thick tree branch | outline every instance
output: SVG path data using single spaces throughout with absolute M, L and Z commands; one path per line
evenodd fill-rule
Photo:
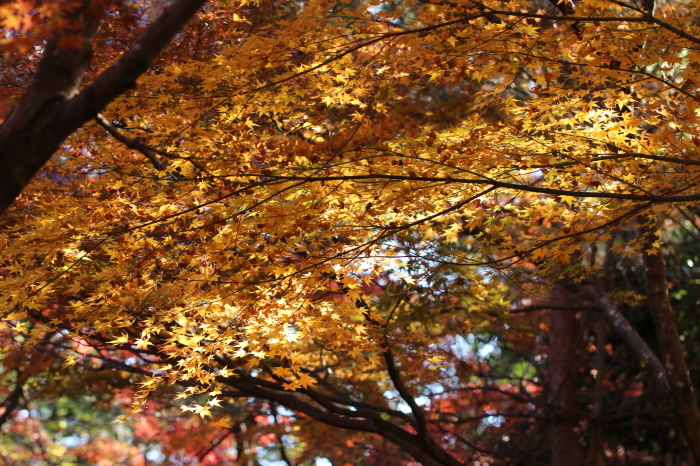
M 427 429 L 427 424 L 424 411 L 418 406 L 414 398 L 410 393 L 401 378 L 400 372 L 396 366 L 393 354 L 388 347 L 384 352 L 384 358 L 387 365 L 387 371 L 394 385 L 401 397 L 409 406 L 415 418 L 418 434 L 418 438 L 424 449 L 432 456 L 445 465 L 459 465 L 460 463 L 453 457 L 438 445 L 430 435 Z
M 326 396 L 313 390 L 307 389 L 295 394 L 283 390 L 281 384 L 253 376 L 227 362 L 225 358 L 219 357 L 218 362 L 234 369 L 238 377 L 218 377 L 217 380 L 235 390 L 221 392 L 224 397 L 256 397 L 276 403 L 289 409 L 331 426 L 356 431 L 374 433 L 395 444 L 412 456 L 424 466 L 457 466 L 461 463 L 439 446 L 431 437 L 427 443 L 418 436 L 389 421 L 384 420 L 380 414 L 383 410 L 376 411 L 362 407 L 352 410 L 337 406 Z M 148 350 L 137 350 L 130 345 L 107 346 L 130 351 L 135 354 L 149 354 L 161 358 L 160 364 L 166 362 L 176 365 L 178 360 L 160 352 L 161 341 Z M 148 377 L 154 374 L 139 368 L 124 364 L 117 360 L 113 360 L 101 355 L 89 355 L 102 360 L 108 365 L 117 369 L 139 374 Z M 105 343 L 110 338 L 90 333 L 90 339 Z M 178 385 L 189 387 L 200 385 L 195 381 L 179 380 Z M 35 311 L 29 314 L 43 322 L 47 322 L 49 318 Z M 299 394 L 307 395 L 311 402 L 304 400 Z
M 93 118 L 111 102 L 134 86 L 138 77 L 147 70 L 153 60 L 204 4 L 207 0 L 175 0 L 161 14 L 127 52 L 101 74 L 79 94 L 74 95 L 88 66 L 91 53 L 90 47 L 97 25 L 97 19 L 87 13 L 90 2 L 85 0 L 81 8 L 71 14 L 82 19 L 83 48 L 79 50 L 59 49 L 55 40 L 48 43 L 38 67 L 36 77 L 11 116 L 0 130 L 0 208 L 0 212 L 5 211 L 23 189 L 60 146 L 66 138 L 86 122 Z M 61 34 L 69 34 L 74 31 L 67 30 Z
M 50 157 L 64 138 L 56 142 L 47 133 L 51 128 L 51 122 L 46 121 L 45 116 L 56 111 L 57 106 L 74 96 L 88 66 L 92 53 L 92 42 L 99 20 L 88 12 L 90 2 L 84 0 L 81 5 L 73 11 L 64 13 L 64 19 L 67 24 L 76 24 L 82 40 L 80 49 L 62 48 L 58 45 L 63 37 L 76 34 L 76 29 L 68 27 L 59 32 L 55 37 L 48 40 L 34 78 L 16 107 L 0 129 L 0 213 L 5 210 L 34 175 Z
M 622 337 L 632 350 L 649 369 L 652 373 L 654 378 L 660 383 L 666 393 L 669 389 L 669 383 L 666 371 L 661 361 L 654 353 L 609 297 L 603 293 L 586 286 L 580 285 L 576 285 L 574 288 L 592 302 L 596 303 L 607 319 L 609 323 L 618 334 Z
M 424 412 L 416 403 L 414 398 L 410 393 L 402 380 L 398 369 L 396 366 L 393 354 L 388 347 L 384 353 L 384 357 L 387 367 L 387 371 L 394 385 L 402 399 L 408 404 L 415 419 L 415 423 L 419 434 L 423 441 L 427 441 L 428 435 L 426 421 Z
M 326 396 L 331 403 L 342 404 L 356 408 L 361 408 L 366 409 L 380 413 L 385 413 L 393 417 L 395 417 L 407 422 L 413 422 L 410 416 L 402 412 L 367 402 L 358 401 L 343 393 L 337 388 L 321 377 L 317 377 L 318 383 L 330 392 L 336 395 L 336 397 Z
M 18 406 L 19 406 L 20 400 L 24 393 L 23 388 L 25 381 L 21 374 L 18 371 L 14 390 L 12 391 L 0 406 L 4 407 L 4 411 L 0 417 L 0 428 L 4 425 Z
M 303 414 L 331 426 L 346 429 L 377 434 L 383 437 L 402 448 L 424 466 L 444 466 L 444 464 L 436 460 L 415 441 L 415 437 L 409 434 L 409 438 L 405 438 L 385 429 L 366 419 L 351 418 L 329 412 L 314 406 L 287 392 L 279 392 L 262 388 L 251 382 L 237 382 L 232 380 L 224 379 L 222 381 L 228 385 L 251 396 L 258 397 L 272 401 L 289 409 Z

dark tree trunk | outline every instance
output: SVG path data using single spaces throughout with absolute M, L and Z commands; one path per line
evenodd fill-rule
M 596 360 L 595 361 L 596 377 L 594 391 L 594 404 L 590 424 L 591 425 L 586 464 L 588 466 L 603 466 L 603 425 L 602 416 L 604 405 L 604 388 L 602 382 L 604 377 L 605 365 L 605 348 L 606 340 L 605 336 L 606 330 L 604 314 L 594 315 L 595 323 Z
M 646 268 L 646 275 L 648 302 L 654 323 L 659 344 L 662 362 L 666 370 L 671 392 L 675 407 L 690 449 L 696 464 L 700 464 L 700 412 L 684 356 L 668 291 L 668 283 L 666 279 L 666 265 L 663 255 L 657 246 L 658 238 L 654 226 L 642 228 L 642 233 L 644 237 L 644 260 Z M 654 255 L 650 252 L 656 249 Z
M 551 466 L 580 466 L 582 462 L 582 450 L 577 432 L 576 401 L 576 369 L 577 321 L 576 313 L 568 310 L 554 310 L 551 314 L 550 336 L 548 358 L 549 366 L 548 403 L 550 412 L 549 421 L 549 429 L 551 452 Z M 558 286 L 552 292 L 553 301 L 557 303 L 566 303 L 570 302 L 568 293 Z
M 79 34 L 82 38 L 82 49 L 59 49 L 56 39 L 49 40 L 38 66 L 34 79 L 12 113 L 0 127 L 0 213 L 4 212 L 68 136 L 88 121 L 95 118 L 108 104 L 134 86 L 137 78 L 148 69 L 151 63 L 160 52 L 206 2 L 206 0 L 177 0 L 169 4 L 160 15 L 117 61 L 105 70 L 83 89 L 78 91 L 92 54 L 92 42 L 99 20 L 87 12 L 93 2 L 85 0 L 67 18 L 81 25 L 79 30 L 69 29 L 60 32 L 55 39 L 66 34 Z

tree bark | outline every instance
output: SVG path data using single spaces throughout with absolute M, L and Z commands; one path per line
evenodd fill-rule
M 99 20 L 89 12 L 91 1 L 85 0 L 80 8 L 75 9 L 70 15 L 78 21 L 83 42 L 82 49 L 62 49 L 56 46 L 58 37 L 48 41 L 34 79 L 12 113 L 0 128 L 0 213 L 4 212 L 68 136 L 88 121 L 92 119 L 112 101 L 133 87 L 138 77 L 147 70 L 152 61 L 186 23 L 206 2 L 206 0 L 176 0 L 169 5 L 127 52 L 101 74 L 81 92 L 76 93 L 92 55 L 91 45 Z M 65 30 L 58 34 L 75 34 L 76 30 Z
M 550 335 L 548 357 L 549 368 L 548 403 L 550 411 L 549 428 L 552 466 L 580 466 L 582 461 L 582 450 L 576 430 L 577 424 L 575 413 L 576 395 L 575 375 L 576 363 L 577 322 L 576 313 L 565 310 L 552 310 L 551 315 Z M 562 287 L 556 287 L 552 292 L 553 302 L 562 303 L 568 301 L 570 296 Z
M 608 322 L 613 328 L 625 341 L 642 362 L 651 372 L 653 376 L 660 384 L 666 393 L 669 391 L 669 384 L 665 368 L 661 361 L 620 311 L 615 304 L 604 292 L 598 291 L 583 285 L 576 285 L 575 289 L 580 292 L 589 300 L 597 304 L 607 319 Z
M 606 342 L 605 335 L 606 331 L 605 324 L 605 317 L 599 314 L 594 316 L 595 320 L 596 363 L 596 377 L 594 391 L 594 406 L 591 414 L 589 443 L 587 453 L 586 466 L 604 466 L 603 457 L 603 422 L 602 417 L 604 405 L 604 391 L 603 382 L 605 367 L 605 346 Z
M 649 308 L 651 312 L 660 346 L 661 360 L 665 367 L 668 378 L 673 401 L 690 449 L 696 464 L 700 464 L 700 412 L 684 356 L 668 291 L 668 284 L 666 278 L 666 264 L 663 256 L 657 245 L 659 239 L 654 227 L 642 227 L 642 232 L 644 239 L 644 250 L 643 255 L 646 268 L 646 282 Z

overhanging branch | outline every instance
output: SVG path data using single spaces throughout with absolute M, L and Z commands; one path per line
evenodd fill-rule
M 207 0 L 174 0 L 126 52 L 81 92 L 74 96 L 90 61 L 92 40 L 99 20 L 86 13 L 91 2 L 86 0 L 72 15 L 78 15 L 82 21 L 83 48 L 79 50 L 58 49 L 55 41 L 49 41 L 38 67 L 36 76 L 12 115 L 0 129 L 0 205 L 0 213 L 5 211 L 31 179 L 51 157 L 67 137 L 88 121 L 92 119 L 112 101 L 133 87 L 138 77 L 148 69 L 152 61 L 204 4 Z M 59 34 L 75 34 L 75 30 L 67 30 Z

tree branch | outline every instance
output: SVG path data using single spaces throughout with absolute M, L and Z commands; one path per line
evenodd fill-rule
M 17 378 L 14 389 L 1 405 L 6 409 L 0 416 L 0 427 L 2 427 L 9 418 L 14 411 L 19 405 L 20 398 L 24 395 L 23 389 L 24 381 L 20 374 L 18 370 Z
M 0 209 L 0 213 L 6 210 L 23 189 L 60 146 L 66 138 L 86 122 L 92 119 L 112 101 L 133 87 L 138 77 L 148 69 L 152 61 L 204 4 L 207 0 L 176 0 L 166 7 L 160 15 L 124 54 L 81 92 L 74 96 L 88 66 L 91 54 L 90 46 L 98 23 L 97 19 L 86 13 L 91 2 L 86 0 L 73 15 L 79 15 L 82 20 L 82 34 L 84 47 L 79 50 L 58 49 L 55 40 L 49 41 L 38 67 L 36 76 L 14 112 L 0 130 Z M 67 30 L 60 34 L 75 33 Z
M 350 175 L 328 176 L 295 176 L 249 174 L 237 174 L 236 177 L 265 178 L 269 180 L 315 182 L 376 180 L 403 181 L 421 181 L 435 183 L 457 183 L 489 186 L 494 189 L 510 189 L 527 192 L 546 194 L 556 196 L 569 196 L 579 198 L 594 198 L 657 202 L 676 203 L 685 203 L 700 200 L 700 194 L 688 195 L 644 194 L 632 194 L 596 191 L 579 191 L 541 187 L 524 184 L 512 183 L 500 181 L 486 177 L 470 179 L 464 178 L 393 175 L 387 174 Z M 678 191 L 686 191 L 687 187 Z
M 576 312 L 585 311 L 600 311 L 600 308 L 597 306 L 581 306 L 553 305 L 548 305 L 545 304 L 541 305 L 534 305 L 517 308 L 510 310 L 508 314 L 516 314 L 539 311 L 545 310 L 550 311 L 572 311 Z
M 387 365 L 387 371 L 394 385 L 402 399 L 408 404 L 414 417 L 418 433 L 424 442 L 427 441 L 428 436 L 425 415 L 422 409 L 416 404 L 415 400 L 406 387 L 400 377 L 400 374 L 396 366 L 393 354 L 388 347 L 384 353 L 384 358 Z
M 596 303 L 616 332 L 622 337 L 632 350 L 649 369 L 652 373 L 654 378 L 659 382 L 666 393 L 668 393 L 669 387 L 669 383 L 666 371 L 661 361 L 654 353 L 609 297 L 603 293 L 583 285 L 575 284 L 574 289 L 582 294 L 588 299 Z
M 131 138 L 124 135 L 115 127 L 110 122 L 106 120 L 102 114 L 98 113 L 95 118 L 98 123 L 116 139 L 128 147 L 141 153 L 150 160 L 154 167 L 159 170 L 163 170 L 164 166 L 157 156 L 156 153 L 139 138 Z

